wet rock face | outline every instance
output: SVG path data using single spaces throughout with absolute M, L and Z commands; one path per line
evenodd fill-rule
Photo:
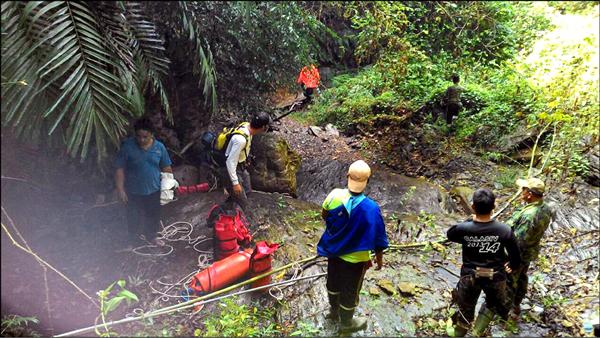
M 598 189 L 589 185 L 584 182 L 574 182 L 571 192 L 565 193 L 558 189 L 551 191 L 545 199 L 553 207 L 554 215 L 552 227 L 556 228 L 561 227 L 574 228 L 580 231 L 588 231 L 596 229 L 600 226 L 600 202 L 598 198 Z
M 290 193 L 293 197 L 297 195 L 297 187 L 296 174 L 300 165 L 301 160 L 300 156 L 289 147 L 287 141 L 279 136 L 272 133 L 269 133 L 253 138 L 251 152 L 254 157 L 253 163 L 249 169 L 251 177 L 253 189 L 268 192 Z
M 600 145 L 596 145 L 595 147 L 591 149 L 589 153 L 585 156 L 588 161 L 589 165 L 589 170 L 587 174 L 586 174 L 584 178 L 588 183 L 597 187 L 600 186 Z
M 412 178 L 397 174 L 378 170 L 372 167 L 373 174 L 366 189 L 366 194 L 380 205 L 383 211 L 396 212 L 414 212 L 419 213 L 421 210 L 428 213 L 444 213 L 443 203 L 444 199 L 444 193 L 439 187 L 420 178 Z M 347 181 L 346 177 L 348 168 L 351 163 L 344 163 L 337 161 L 310 159 L 305 159 L 302 163 L 298 176 L 298 198 L 318 204 L 323 202 L 329 192 L 335 188 L 346 188 Z
M 523 122 L 517 127 L 515 131 L 510 134 L 504 135 L 499 142 L 498 150 L 502 152 L 507 152 L 516 149 L 518 149 L 533 145 L 533 144 L 538 133 L 538 131 L 528 128 L 526 122 Z
M 473 194 L 474 190 L 466 186 L 459 186 L 453 187 L 450 191 L 450 195 L 456 200 L 458 205 L 462 208 L 463 212 L 467 214 L 472 214 L 473 210 L 471 209 L 472 199 Z
M 198 169 L 194 166 L 188 165 L 182 165 L 173 168 L 173 172 L 174 178 L 178 181 L 181 186 L 186 186 L 195 184 L 199 183 L 199 173 Z

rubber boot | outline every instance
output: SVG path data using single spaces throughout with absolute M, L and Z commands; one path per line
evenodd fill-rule
M 487 308 L 483 308 L 479 313 L 473 325 L 473 329 L 472 333 L 474 337 L 479 337 L 483 336 L 487 329 L 494 316 L 493 312 Z
M 353 318 L 354 310 L 347 310 L 343 308 L 340 308 L 340 319 L 341 323 L 340 328 L 340 334 L 347 334 L 358 331 L 363 330 L 367 327 L 367 319 L 362 317 Z
M 340 316 L 339 311 L 340 309 L 339 294 L 332 294 L 328 293 L 330 308 L 330 312 L 326 315 L 326 319 L 328 319 L 334 322 L 339 322 L 340 320 Z

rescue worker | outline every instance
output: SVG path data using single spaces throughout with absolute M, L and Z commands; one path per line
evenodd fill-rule
M 264 133 L 269 129 L 270 117 L 266 112 L 262 112 L 253 116 L 250 123 L 243 123 L 237 128 L 243 133 L 234 133 L 231 137 L 227 145 L 225 152 L 225 166 L 219 169 L 220 179 L 229 196 L 225 202 L 225 206 L 231 210 L 235 208 L 235 204 L 239 205 L 245 213 L 249 214 L 249 210 L 247 210 L 247 195 L 251 190 L 250 176 L 247 170 L 247 159 L 250 153 L 251 144 L 253 136 Z
M 307 103 L 310 102 L 313 92 L 319 87 L 320 83 L 320 75 L 318 70 L 313 63 L 312 65 L 303 67 L 301 71 L 297 80 L 297 83 L 301 85 L 304 95 L 303 103 Z
M 478 336 L 482 335 L 494 314 L 498 314 L 503 320 L 507 319 L 511 303 L 507 291 L 507 272 L 517 268 L 522 261 L 516 239 L 510 227 L 490 217 L 495 206 L 495 195 L 488 189 L 483 188 L 475 191 L 472 198 L 472 208 L 475 213 L 472 219 L 452 226 L 447 232 L 447 236 L 450 241 L 462 244 L 462 264 L 460 278 L 452 294 L 453 302 L 458 305 L 458 310 L 453 316 L 454 332 L 448 331 L 449 336 L 464 336 L 467 332 L 473 319 L 476 306 L 481 291 L 485 292 L 486 297 L 477 320 L 473 326 L 473 335 Z
M 130 239 L 136 241 L 140 238 L 145 239 L 150 242 L 154 242 L 160 223 L 160 212 L 161 172 L 172 173 L 171 161 L 164 144 L 155 139 L 152 124 L 148 119 L 140 119 L 134 124 L 135 137 L 130 137 L 123 141 L 115 160 L 116 171 L 115 176 L 116 189 L 120 200 L 127 205 L 127 228 Z M 159 242 L 155 244 L 163 244 Z
M 361 317 L 353 318 L 354 313 L 359 301 L 359 294 L 366 270 L 372 265 L 369 251 L 375 251 L 376 271 L 383 267 L 383 250 L 389 246 L 381 211 L 377 203 L 365 196 L 364 192 L 372 171 L 366 162 L 359 160 L 350 165 L 347 176 L 347 189 L 334 189 L 323 202 L 322 216 L 326 223 L 326 228 L 317 246 L 318 255 L 328 257 L 327 278 L 326 287 L 331 308 L 327 318 L 340 323 L 340 333 L 345 334 L 365 329 L 367 325 L 366 319 Z
M 446 122 L 449 127 L 452 123 L 454 116 L 458 116 L 458 114 L 462 107 L 461 102 L 461 94 L 464 89 L 459 85 L 460 79 L 458 75 L 454 74 L 451 79 L 454 84 L 447 88 L 444 96 L 444 100 L 446 113 Z
M 515 212 L 507 222 L 512 228 L 516 237 L 523 259 L 522 263 L 514 270 L 509 283 L 511 294 L 513 298 L 513 313 L 517 318 L 520 314 L 520 305 L 527 292 L 528 282 L 528 278 L 527 273 L 531 262 L 537 258 L 540 251 L 540 242 L 553 217 L 553 213 L 551 208 L 548 204 L 544 202 L 543 196 L 545 192 L 545 185 L 543 181 L 537 178 L 530 178 L 528 179 L 519 179 L 516 183 L 521 189 L 521 195 L 522 201 L 527 204 Z

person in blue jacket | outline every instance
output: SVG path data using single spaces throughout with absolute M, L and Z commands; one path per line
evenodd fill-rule
M 389 246 L 382 215 L 378 204 L 363 194 L 372 171 L 366 162 L 360 160 L 351 164 L 348 171 L 348 184 L 347 189 L 334 189 L 327 197 L 323 203 L 322 216 L 326 223 L 326 228 L 317 246 L 318 255 L 328 257 L 327 278 L 327 290 L 331 308 L 327 318 L 340 323 L 340 333 L 345 334 L 365 329 L 367 325 L 366 319 L 361 317 L 353 318 L 354 313 L 359 301 L 359 292 L 361 288 L 365 272 L 371 265 L 370 251 L 375 251 L 376 271 L 383 267 L 383 250 Z

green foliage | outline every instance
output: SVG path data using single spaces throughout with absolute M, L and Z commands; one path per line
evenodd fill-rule
M 359 30 L 355 55 L 360 60 L 373 60 L 374 65 L 361 70 L 354 75 L 346 74 L 333 78 L 334 87 L 324 92 L 317 103 L 311 107 L 310 115 L 319 123 L 333 122 L 345 129 L 354 121 L 368 120 L 379 114 L 397 114 L 404 109 L 417 110 L 423 107 L 426 112 L 438 111 L 438 116 L 443 110 L 441 101 L 453 73 L 460 73 L 465 89 L 462 99 L 464 110 L 461 115 L 469 118 L 457 127 L 457 136 L 466 138 L 473 134 L 480 126 L 489 127 L 491 135 L 500 135 L 513 129 L 517 122 L 514 113 L 519 112 L 521 116 L 537 110 L 540 105 L 531 86 L 521 74 L 507 63 L 500 62 L 513 56 L 518 48 L 531 43 L 540 29 L 546 26 L 548 21 L 537 12 L 528 15 L 531 5 L 493 2 L 453 3 L 411 2 L 404 3 L 379 2 L 375 4 L 355 4 L 349 8 L 355 28 Z M 390 33 L 398 36 L 392 44 L 386 37 Z M 525 37 L 515 32 L 529 32 Z M 489 32 L 492 25 L 495 32 Z
M 431 229 L 435 228 L 436 224 L 436 215 L 427 213 L 422 210 L 421 210 L 418 216 L 418 223 Z
M 548 3 L 548 5 L 555 8 L 563 14 L 572 13 L 578 14 L 579 13 L 589 13 L 594 11 L 594 10 L 598 11 L 598 1 L 552 1 Z
M 254 109 L 261 106 L 262 94 L 284 85 L 289 86 L 303 65 L 328 58 L 327 50 L 335 54 L 337 42 L 342 43 L 341 38 L 333 31 L 326 26 L 300 4 L 295 2 L 252 2 L 236 1 L 226 2 L 184 1 L 184 25 L 179 24 L 179 16 L 163 3 L 157 2 L 148 3 L 161 30 L 171 37 L 168 50 L 173 59 L 179 61 L 179 71 L 184 72 L 190 55 L 185 42 L 181 39 L 194 41 L 195 46 L 202 46 L 198 53 L 191 51 L 193 56 L 206 52 L 199 60 L 214 65 L 214 73 L 205 73 L 201 78 L 207 77 L 215 80 L 220 102 L 234 105 L 243 109 Z M 181 32 L 182 28 L 191 32 L 182 36 Z
M 322 94 L 315 105 L 312 106 L 309 114 L 315 119 L 317 123 L 333 123 L 343 128 L 347 127 L 359 119 L 367 119 L 371 116 L 379 114 L 393 114 L 403 108 L 404 103 L 400 101 L 394 92 L 385 89 L 385 81 L 383 80 L 382 73 L 373 68 L 369 68 L 362 71 L 354 76 L 346 74 L 334 77 L 333 82 L 334 86 Z
M 7 315 L 2 318 L 0 335 L 5 336 L 28 336 L 39 337 L 39 335 L 31 330 L 27 329 L 28 323 L 38 324 L 39 320 L 35 317 L 25 317 L 17 315 Z
M 407 26 L 408 22 L 405 12 L 406 8 L 403 4 L 398 2 L 381 1 L 368 3 L 360 2 L 354 2 L 346 4 L 346 9 L 345 16 L 351 18 L 352 26 L 358 33 L 356 35 L 356 47 L 354 54 L 360 64 L 366 64 L 385 56 L 391 51 L 407 50 L 408 44 L 403 33 Z
M 96 332 L 99 336 L 108 337 L 114 335 L 118 335 L 114 332 L 111 332 L 109 328 L 106 324 L 106 317 L 112 312 L 125 300 L 129 304 L 134 301 L 139 301 L 138 297 L 133 293 L 125 288 L 126 283 L 125 280 L 119 280 L 114 282 L 105 289 L 97 292 L 98 298 L 100 301 L 100 314 L 96 320 L 100 319 L 104 325 L 104 332 L 100 332 L 96 327 Z M 121 290 L 111 296 L 111 292 L 116 283 Z
M 273 320 L 274 312 L 273 308 L 260 309 L 243 304 L 241 305 L 237 304 L 236 297 L 226 299 L 219 304 L 221 312 L 217 315 L 209 317 L 204 323 L 204 330 L 198 329 L 194 331 L 194 336 L 244 336 L 248 337 L 263 336 L 272 336 L 280 333 L 277 325 L 271 322 Z
M 498 174 L 495 180 L 495 182 L 499 183 L 504 188 L 511 187 L 515 186 L 516 179 L 524 176 L 522 170 L 518 168 L 510 167 L 503 167 Z
M 95 145 L 97 160 L 101 160 L 107 153 L 107 142 L 116 145 L 125 131 L 129 117 L 138 117 L 143 111 L 143 94 L 146 88 L 151 88 L 160 94 L 165 111 L 170 117 L 170 110 L 160 78 L 168 71 L 169 62 L 164 56 L 162 42 L 152 23 L 148 21 L 138 2 L 119 3 L 113 2 L 78 3 L 41 1 L 37 2 L 3 2 L 1 9 L 2 31 L 2 124 L 13 128 L 17 135 L 39 141 L 46 141 L 46 135 L 52 135 L 67 148 L 70 155 L 85 159 L 91 147 Z M 24 85 L 12 85 L 16 82 Z
M 399 204 L 400 206 L 404 206 L 406 203 L 412 199 L 414 194 L 416 191 L 416 186 L 410 186 L 404 194 L 400 197 Z M 395 216 L 395 214 L 392 215 Z
M 297 323 L 297 325 L 296 330 L 289 334 L 289 336 L 297 336 L 304 337 L 317 336 L 320 331 L 319 329 L 315 327 L 313 323 L 301 321 Z
M 280 209 L 281 207 L 281 209 L 286 207 L 287 205 L 286 201 L 284 200 L 283 196 L 280 196 L 277 201 L 277 204 Z
M 579 176 L 586 176 L 589 172 L 589 161 L 579 153 L 576 152 L 572 154 L 568 162 L 568 167 L 569 171 Z
M 46 143 L 51 135 L 53 144 L 66 148 L 71 156 L 86 159 L 92 149 L 100 163 L 105 159 L 110 146 L 116 146 L 125 133 L 130 120 L 144 115 L 147 95 L 156 94 L 169 121 L 173 122 L 169 96 L 176 88 L 167 90 L 162 77 L 180 76 L 175 71 L 190 70 L 198 81 L 206 106 L 215 110 L 217 102 L 217 89 L 224 100 L 250 106 L 260 99 L 260 94 L 283 84 L 289 85 L 302 65 L 319 60 L 336 51 L 338 44 L 349 45 L 346 40 L 324 24 L 302 4 L 291 2 L 214 2 L 185 1 L 166 4 L 158 2 L 124 2 L 110 1 L 78 3 L 41 1 L 37 2 L 2 2 L 2 124 L 15 130 L 19 136 Z
M 408 21 L 412 23 L 408 27 L 408 40 L 417 47 L 428 55 L 437 55 L 447 50 L 461 69 L 470 67 L 475 64 L 492 65 L 496 62 L 511 59 L 516 52 L 534 39 L 540 28 L 547 26 L 548 22 L 542 15 L 532 11 L 531 4 L 526 2 L 521 3 L 468 1 L 460 2 L 431 2 L 411 1 L 406 4 Z
M 540 87 L 540 95 L 545 104 L 543 108 L 528 116 L 529 125 L 538 126 L 553 123 L 557 126 L 555 134 L 555 144 L 547 168 L 552 173 L 562 173 L 570 175 L 586 173 L 585 163 L 581 156 L 581 152 L 598 141 L 600 129 L 600 120 L 597 115 L 600 110 L 599 83 L 599 26 L 597 14 L 598 6 L 596 2 L 596 13 L 592 15 L 570 14 L 561 15 L 554 12 L 554 19 L 557 23 L 555 29 L 538 41 L 533 52 L 521 65 L 523 73 Z

